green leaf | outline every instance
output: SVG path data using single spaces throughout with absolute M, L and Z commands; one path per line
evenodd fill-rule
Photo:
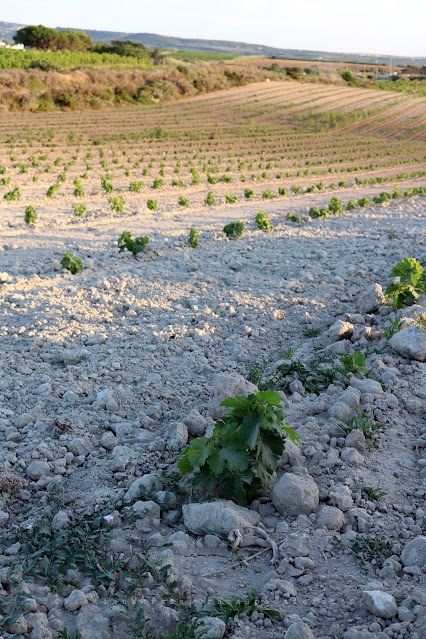
M 250 413 L 244 417 L 242 426 L 240 428 L 238 434 L 239 438 L 244 442 L 249 449 L 253 449 L 255 446 L 259 431 L 261 422 L 257 413 Z
M 354 364 L 360 367 L 364 367 L 366 362 L 365 355 L 360 351 L 356 351 L 353 355 L 353 360 Z
M 272 474 L 276 468 L 284 449 L 284 439 L 274 433 L 267 431 L 262 431 L 257 444 L 257 451 L 256 458 L 258 463 L 257 474 L 262 483 L 269 483 Z
M 182 474 L 186 474 L 190 472 L 194 469 L 194 466 L 190 464 L 190 463 L 185 455 L 178 461 L 178 467 Z
M 231 471 L 242 471 L 247 468 L 249 461 L 249 457 L 247 451 L 240 445 L 230 443 L 229 445 L 213 452 L 209 458 L 208 463 L 213 472 L 218 475 L 224 471 L 226 466 Z
M 190 464 L 195 467 L 203 465 L 211 453 L 214 449 L 213 445 L 209 438 L 204 437 L 193 440 L 190 445 L 186 450 L 184 454 Z
M 276 391 L 266 390 L 268 391 L 263 391 L 256 393 L 257 398 L 263 403 L 271 404 L 271 405 L 279 407 L 281 406 L 281 398 L 280 394 Z
M 236 396 L 236 397 L 224 399 L 220 404 L 220 406 L 229 407 L 234 407 L 239 405 L 238 398 L 239 400 L 240 396 Z
M 218 482 L 217 488 L 219 492 L 224 498 L 233 499 L 242 504 L 246 504 L 247 499 L 246 496 L 246 491 L 244 487 L 240 477 L 233 473 L 223 473 Z

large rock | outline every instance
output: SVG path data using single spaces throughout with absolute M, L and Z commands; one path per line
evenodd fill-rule
M 376 616 L 386 619 L 390 619 L 397 614 L 397 606 L 395 598 L 387 593 L 379 590 L 374 590 L 372 591 L 363 591 L 362 596 L 363 602 L 367 610 Z
M 318 505 L 319 501 L 319 491 L 315 482 L 309 475 L 303 476 L 296 475 L 292 473 L 284 473 L 276 482 L 273 487 L 271 494 L 273 504 L 280 513 L 297 517 L 300 514 L 308 514 L 314 511 Z
M 362 393 L 366 393 L 376 395 L 382 395 L 384 391 L 380 383 L 372 379 L 368 378 L 364 378 L 362 379 L 352 376 L 349 385 L 357 389 Z
M 134 480 L 128 489 L 124 497 L 124 501 L 130 501 L 139 497 L 148 495 L 163 488 L 163 483 L 159 474 L 157 473 L 148 473 Z
M 401 561 L 404 566 L 414 566 L 423 567 L 426 563 L 426 536 L 417 536 L 411 541 L 407 544 L 401 554 Z
M 379 306 L 384 304 L 386 300 L 381 287 L 377 282 L 367 287 L 360 295 L 357 300 L 356 305 L 360 313 L 364 314 L 376 310 Z
M 344 322 L 341 320 L 337 320 L 328 330 L 323 336 L 323 340 L 327 343 L 331 341 L 336 342 L 351 337 L 353 333 L 353 325 L 348 322 Z
M 303 622 L 298 622 L 290 625 L 283 639 L 314 639 L 314 636 L 309 626 Z
M 404 328 L 393 335 L 389 341 L 390 346 L 400 355 L 420 361 L 426 361 L 426 330 L 419 326 L 411 326 Z
M 195 631 L 195 637 L 198 639 L 222 639 L 225 633 L 226 629 L 226 625 L 224 621 L 217 617 L 204 617 L 199 619 Z
M 225 416 L 230 409 L 223 407 L 219 404 L 225 399 L 239 395 L 243 396 L 258 391 L 257 387 L 240 375 L 224 373 L 218 373 L 213 379 L 212 390 L 212 394 L 208 404 L 208 410 L 213 419 L 219 419 Z
M 211 533 L 223 536 L 228 536 L 232 529 L 236 528 L 240 529 L 250 526 L 256 526 L 260 521 L 260 515 L 255 511 L 239 506 L 228 500 L 217 500 L 217 501 L 205 503 L 194 503 L 183 506 L 183 516 L 185 526 L 191 531 L 196 534 L 204 534 Z

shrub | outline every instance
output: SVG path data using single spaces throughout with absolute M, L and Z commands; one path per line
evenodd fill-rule
M 238 198 L 237 197 L 236 195 L 231 195 L 227 194 L 226 193 L 225 198 L 226 203 L 236 203 Z
M 199 239 L 199 235 L 197 229 L 193 228 L 190 230 L 188 242 L 191 247 L 193 248 L 197 248 Z
M 394 308 L 398 309 L 405 305 L 410 305 L 414 304 L 420 295 L 425 289 L 425 277 L 424 270 L 420 263 L 414 258 L 405 258 L 394 266 L 391 272 L 391 277 L 399 277 L 399 281 L 395 283 L 390 284 L 385 291 L 385 295 L 388 299 L 392 299 Z
M 242 236 L 244 231 L 244 223 L 238 220 L 238 221 L 230 223 L 224 226 L 223 231 L 227 236 L 227 237 L 234 238 L 238 238 Z
M 87 209 L 86 205 L 82 203 L 73 203 L 72 205 L 72 209 L 75 216 L 80 217 L 84 217 L 86 213 Z
M 209 191 L 206 198 L 205 197 L 204 203 L 210 206 L 215 205 L 216 203 L 214 196 L 212 191 Z
M 350 70 L 346 70 L 341 73 L 341 75 L 342 79 L 350 84 L 356 83 L 355 82 L 355 77 Z
M 120 253 L 126 250 L 130 251 L 135 257 L 141 252 L 145 249 L 149 242 L 148 236 L 141 236 L 132 238 L 130 231 L 124 231 L 120 236 L 118 240 L 118 247 Z
M 336 197 L 332 197 L 328 208 L 330 213 L 335 214 L 339 213 L 343 211 L 343 205 L 341 201 Z
M 262 197 L 264 199 L 272 199 L 276 197 L 276 195 L 268 189 L 267 189 L 263 192 Z
M 186 198 L 184 196 L 180 196 L 178 202 L 180 206 L 187 207 L 190 205 L 190 201 Z
M 361 207 L 365 207 L 370 205 L 370 201 L 365 197 L 362 198 L 358 200 L 358 205 Z
M 111 210 L 112 210 L 118 213 L 122 213 L 124 211 L 125 201 L 123 197 L 119 196 L 120 197 L 110 197 L 108 200 Z
M 9 177 L 4 177 L 6 178 L 1 178 L 0 183 L 3 185 L 7 185 L 11 183 L 11 178 Z
M 153 183 L 152 188 L 157 189 L 158 189 L 162 188 L 164 184 L 164 180 L 161 178 L 156 178 Z
M 245 188 L 244 193 L 245 198 L 250 199 L 254 196 L 254 192 L 253 190 L 249 188 Z
M 278 190 L 279 195 L 284 196 L 288 196 L 288 189 L 287 189 L 283 187 L 279 187 Z
M 245 504 L 254 498 L 264 486 L 269 485 L 285 447 L 286 435 L 293 441 L 298 441 L 296 432 L 285 423 L 280 394 L 274 391 L 252 393 L 246 397 L 238 396 L 224 400 L 220 405 L 231 409 L 223 419 L 216 422 L 212 436 L 194 439 L 185 451 L 178 464 L 180 471 L 184 474 L 196 471 L 192 483 L 195 490 L 203 489 L 207 494 L 234 500 L 240 503 Z
M 354 210 L 357 208 L 357 204 L 355 200 L 354 199 L 350 199 L 352 200 L 349 200 L 346 206 L 346 210 Z
M 61 260 L 61 266 L 65 269 L 69 271 L 73 274 L 75 274 L 83 270 L 83 264 L 81 259 L 74 257 L 73 253 L 69 252 L 65 252 Z
M 9 192 L 4 194 L 4 199 L 10 201 L 15 201 L 20 199 L 21 197 L 21 192 L 19 187 L 15 187 L 12 191 Z
M 172 182 L 172 186 L 176 187 L 180 187 L 182 188 L 186 186 L 184 181 L 182 180 L 173 179 Z
M 263 231 L 267 231 L 272 229 L 273 225 L 269 217 L 264 211 L 260 211 L 256 216 L 255 220 L 258 228 Z
M 148 199 L 147 202 L 147 208 L 150 210 L 155 211 L 157 208 L 157 200 Z
M 294 212 L 290 212 L 286 214 L 286 220 L 288 220 L 294 223 L 298 223 L 302 221 L 301 220 L 298 215 Z
M 134 192 L 140 192 L 144 184 L 144 182 L 142 181 L 134 181 L 130 183 L 129 187 L 129 191 Z
M 34 225 L 37 219 L 37 215 L 35 207 L 32 205 L 28 205 L 25 210 L 25 220 L 26 224 L 30 226 Z
M 338 186 L 343 188 L 347 186 L 347 182 L 345 181 L 339 181 L 338 184 Z
M 292 189 L 293 193 L 296 194 L 301 194 L 302 190 L 302 187 L 300 186 L 293 186 Z
M 192 179 L 192 183 L 193 185 L 197 185 L 201 183 L 201 180 L 198 171 L 195 169 L 191 169 Z
M 110 193 L 112 192 L 114 188 L 112 184 L 109 182 L 108 177 L 109 176 L 105 175 L 101 177 L 101 185 L 103 189 L 104 189 L 106 193 Z
M 329 214 L 329 213 L 328 209 L 323 208 L 319 209 L 316 207 L 312 207 L 309 211 L 309 215 L 312 219 L 321 218 L 326 218 Z
M 84 197 L 85 193 L 84 192 L 83 186 L 81 182 L 77 177 L 74 181 L 75 190 L 74 191 L 74 196 L 79 197 Z

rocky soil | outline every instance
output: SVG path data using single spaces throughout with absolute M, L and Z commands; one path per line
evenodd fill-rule
M 193 599 L 197 607 L 209 596 L 244 599 L 252 586 L 259 594 L 261 607 L 279 610 L 283 619 L 276 621 L 256 609 L 224 623 L 215 615 L 185 637 L 249 639 L 421 639 L 426 636 L 426 545 L 425 522 L 426 468 L 425 377 L 426 331 L 411 319 L 426 311 L 426 299 L 398 314 L 409 319 L 388 344 L 383 333 L 395 316 L 380 292 L 388 285 L 391 268 L 405 256 L 425 261 L 425 201 L 419 197 L 324 219 L 291 224 L 274 201 L 261 205 L 275 225 L 271 233 L 258 232 L 253 221 L 260 205 L 209 208 L 196 212 L 155 214 L 57 224 L 41 217 L 35 230 L 13 221 L 4 206 L 0 266 L 0 328 L 1 350 L 0 407 L 0 603 L 18 588 L 24 595 L 12 621 L 5 625 L 7 604 L 0 627 L 5 638 L 54 639 L 62 630 L 79 628 L 81 639 L 123 639 L 146 636 L 127 617 L 142 606 L 150 622 L 147 636 L 164 638 L 176 626 L 176 614 Z M 287 422 L 298 432 L 302 445 L 287 442 L 274 485 L 246 509 L 227 501 L 198 504 L 191 501 L 175 464 L 190 438 L 211 432 L 222 398 L 252 390 L 248 378 L 255 365 L 267 360 L 266 376 L 291 355 L 309 365 L 316 361 L 336 365 L 343 354 L 363 351 L 371 375 L 340 378 L 319 395 L 307 394 L 297 380 L 281 396 Z M 100 582 L 83 569 L 69 569 L 54 586 L 47 568 L 22 573 L 27 541 L 43 519 L 48 531 L 65 534 L 77 513 L 96 515 L 99 506 L 110 553 L 123 553 L 124 563 L 145 549 L 153 566 L 144 570 L 139 589 L 120 599 L 116 593 L 126 591 L 124 580 Z M 272 563 L 272 550 L 261 545 L 232 550 L 228 535 L 237 528 L 244 537 L 253 530 L 256 526 L 278 545 L 278 560 Z M 358 428 L 345 436 L 338 422 L 362 409 L 378 423 L 377 437 L 370 442 Z M 150 236 L 149 247 L 136 261 L 130 253 L 117 254 L 116 241 L 123 229 Z M 351 550 L 355 539 L 388 541 L 388 555 L 361 561 Z M 182 602 L 164 599 L 166 583 L 156 584 L 157 569 L 168 564 L 182 594 Z M 72 276 L 58 264 L 65 250 L 71 250 L 86 264 L 83 272 Z M 246 223 L 246 232 L 240 240 L 227 240 L 221 230 L 224 223 L 240 218 Z M 186 242 L 191 225 L 200 231 L 199 248 L 191 249 Z M 386 493 L 375 500 L 365 492 L 369 486 Z

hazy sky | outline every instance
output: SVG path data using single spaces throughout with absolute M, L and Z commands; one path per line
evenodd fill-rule
M 11 3 L 4 0 L 0 5 L 0 20 L 28 24 L 43 24 L 53 27 L 57 26 L 132 32 L 147 32 L 184 37 L 227 39 L 294 49 L 313 49 L 329 51 L 364 52 L 420 56 L 426 56 L 425 36 L 426 0 L 193 0 L 62 0 L 15 0 Z

